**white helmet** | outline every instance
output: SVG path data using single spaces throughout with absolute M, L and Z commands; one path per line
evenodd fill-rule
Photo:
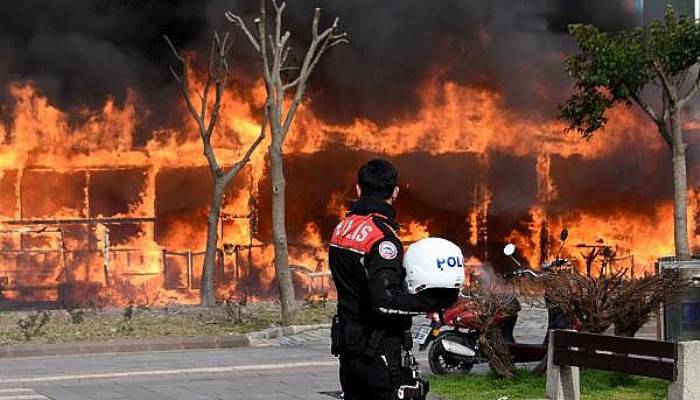
M 464 271 L 464 257 L 459 247 L 450 241 L 439 238 L 427 238 L 418 241 L 408 247 L 404 256 L 403 265 L 407 274 L 405 282 L 407 290 L 412 295 L 427 289 L 437 288 L 450 289 L 461 289 L 465 280 Z

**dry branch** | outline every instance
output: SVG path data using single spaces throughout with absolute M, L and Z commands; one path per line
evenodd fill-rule
M 569 321 L 579 321 L 582 325 L 582 330 L 586 332 L 601 333 L 607 330 L 612 324 L 612 316 L 614 312 L 616 297 L 619 289 L 624 283 L 625 269 L 608 275 L 589 276 L 573 272 L 564 271 L 546 276 L 544 281 L 548 298 L 552 306 L 560 308 Z
M 509 379 L 514 378 L 515 370 L 513 358 L 502 335 L 499 322 L 505 317 L 516 314 L 521 308 L 514 293 L 500 291 L 496 288 L 478 285 L 469 288 L 465 296 L 454 306 L 475 312 L 477 317 L 474 329 L 478 332 L 477 341 L 481 353 L 486 357 L 493 372 L 499 377 Z
M 636 333 L 649 319 L 651 314 L 665 301 L 672 301 L 688 287 L 689 282 L 681 279 L 676 273 L 658 274 L 625 280 L 619 289 L 614 301 L 611 319 L 615 326 L 615 335 L 633 337 Z

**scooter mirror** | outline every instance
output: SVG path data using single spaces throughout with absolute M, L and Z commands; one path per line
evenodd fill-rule
M 506 256 L 512 256 L 515 252 L 516 248 L 514 244 L 510 243 L 505 246 L 503 251 Z
M 560 234 L 560 239 L 562 242 L 567 240 L 569 234 L 568 229 L 567 230 L 566 228 L 562 230 Z

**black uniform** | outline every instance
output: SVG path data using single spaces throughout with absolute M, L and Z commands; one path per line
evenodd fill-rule
M 346 400 L 384 400 L 395 399 L 397 388 L 405 382 L 406 370 L 401 361 L 402 349 L 410 349 L 412 342 L 409 330 L 411 326 L 411 316 L 438 309 L 439 305 L 434 299 L 408 294 L 402 289 L 406 271 L 402 268 L 403 248 L 396 232 L 395 210 L 381 198 L 363 197 L 352 205 L 350 215 L 337 226 L 332 237 L 329 252 L 330 267 L 338 294 L 338 313 L 339 325 L 334 328 L 334 340 L 335 352 L 340 356 L 340 379 Z

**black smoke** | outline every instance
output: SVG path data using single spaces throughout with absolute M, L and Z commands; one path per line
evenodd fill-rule
M 569 22 L 589 22 L 609 26 L 629 27 L 632 17 L 625 0 L 533 0 L 525 2 L 482 0 L 477 1 L 447 0 L 428 2 L 420 0 L 289 1 L 287 15 L 288 28 L 294 32 L 295 48 L 300 49 L 307 43 L 313 7 L 323 7 L 326 24 L 331 16 L 340 16 L 342 28 L 349 33 L 352 43 L 329 52 L 310 84 L 311 103 L 321 117 L 332 122 L 347 122 L 359 116 L 384 124 L 413 115 L 420 105 L 418 90 L 430 77 L 501 92 L 508 106 L 520 112 L 550 117 L 559 98 L 546 93 L 563 93 L 569 85 L 561 69 L 561 55 L 574 49 L 562 29 Z M 172 59 L 160 35 L 168 34 L 179 47 L 203 54 L 212 29 L 235 29 L 223 19 L 223 10 L 233 9 L 250 18 L 255 13 L 257 0 L 94 0 L 13 1 L 3 0 L 0 4 L 0 108 L 6 121 L 13 107 L 7 88 L 10 82 L 32 82 L 58 107 L 72 113 L 84 109 L 98 109 L 108 97 L 123 103 L 129 88 L 138 93 L 141 101 L 142 124 L 137 131 L 137 143 L 143 143 L 154 127 L 174 122 L 173 106 L 179 95 L 167 69 Z M 234 30 L 236 42 L 233 65 L 252 82 L 257 78 L 254 57 L 242 35 Z
M 620 28 L 631 26 L 634 21 L 633 14 L 624 0 L 570 0 L 490 1 L 442 0 L 438 2 L 419 0 L 392 1 L 388 0 L 334 0 L 297 2 L 289 11 L 289 28 L 296 34 L 300 33 L 302 45 L 307 38 L 313 7 L 322 7 L 325 16 L 340 16 L 341 25 L 350 35 L 351 43 L 330 52 L 310 84 L 314 109 L 327 121 L 346 123 L 357 117 L 368 118 L 382 125 L 413 115 L 420 106 L 419 89 L 430 78 L 453 81 L 463 85 L 489 89 L 502 94 L 507 106 L 531 115 L 551 117 L 560 98 L 553 97 L 547 93 L 563 93 L 569 85 L 562 68 L 563 54 L 575 50 L 562 27 L 569 23 L 578 22 L 594 23 L 608 29 L 616 22 Z M 218 0 L 212 2 L 209 8 L 210 17 L 216 22 L 225 8 L 255 12 L 256 0 Z
M 163 110 L 170 109 L 179 98 L 168 72 L 169 54 L 161 36 L 166 33 L 179 43 L 192 46 L 207 29 L 203 2 L 182 0 L 97 0 L 93 1 L 63 0 L 50 1 L 25 0 L 21 1 L 1 1 L 0 6 L 0 72 L 1 100 L 5 108 L 5 120 L 12 109 L 11 99 L 7 92 L 10 82 L 32 82 L 54 104 L 77 118 L 77 111 L 86 108 L 92 110 L 99 109 L 108 97 L 120 104 L 125 100 L 129 89 L 135 90 L 143 103 L 139 110 L 144 123 L 138 131 L 147 130 L 165 122 Z
M 599 0 L 582 0 L 572 1 L 550 0 L 550 8 L 546 14 L 547 23 L 549 28 L 553 31 L 558 32 L 567 32 L 568 25 L 574 23 L 580 23 L 593 24 L 604 30 L 611 31 L 628 30 L 634 28 L 636 23 L 640 20 L 639 16 L 635 15 L 634 0 L 621 1 Z

